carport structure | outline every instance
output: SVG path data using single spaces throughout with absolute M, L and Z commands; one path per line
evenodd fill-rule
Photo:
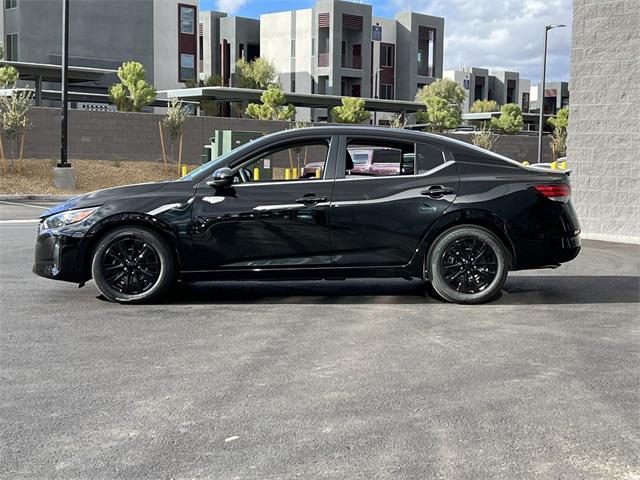
M 35 102 L 36 106 L 42 106 L 43 90 L 42 86 L 43 82 L 61 83 L 62 65 L 12 61 L 1 61 L 0 66 L 12 66 L 18 70 L 20 80 L 27 81 L 33 81 L 35 89 Z M 103 80 L 105 76 L 116 74 L 116 70 L 87 67 L 70 66 L 68 69 L 68 83 L 75 84 L 89 82 L 99 82 Z M 92 94 L 86 93 L 87 97 L 92 97 Z M 59 92 L 55 99 L 60 99 Z M 50 94 L 52 92 L 48 91 L 44 93 Z
M 168 97 L 194 101 L 203 100 L 211 100 L 227 102 L 259 102 L 264 90 L 232 87 L 202 87 L 171 90 L 164 91 Z M 299 93 L 284 92 L 285 102 L 297 107 L 320 108 L 330 108 L 341 105 L 342 96 L 321 94 Z M 374 112 L 386 112 L 408 114 L 422 110 L 426 107 L 420 102 L 411 101 L 365 98 L 365 109 Z

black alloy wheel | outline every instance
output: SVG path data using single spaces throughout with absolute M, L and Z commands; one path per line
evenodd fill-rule
M 106 282 L 114 289 L 124 294 L 135 295 L 147 291 L 155 285 L 160 275 L 161 265 L 158 253 L 147 243 L 136 238 L 125 238 L 116 241 L 108 247 L 103 256 L 102 267 Z
M 466 237 L 454 241 L 444 252 L 441 259 L 441 266 L 445 282 L 452 288 L 461 293 L 472 294 L 485 290 L 495 279 L 498 269 L 498 263 L 495 253 L 488 243 L 475 237 Z
M 119 227 L 106 234 L 96 246 L 92 262 L 92 276 L 100 292 L 108 299 L 115 302 L 128 303 L 138 303 L 147 302 L 157 298 L 173 284 L 175 264 L 174 258 L 166 242 L 154 232 L 142 227 Z
M 506 279 L 509 264 L 507 251 L 501 240 L 489 230 L 475 225 L 462 225 L 451 229 L 440 235 L 433 243 L 430 251 L 425 259 L 425 277 L 429 279 L 434 290 L 441 297 L 450 302 L 465 304 L 476 304 L 490 300 L 498 295 Z

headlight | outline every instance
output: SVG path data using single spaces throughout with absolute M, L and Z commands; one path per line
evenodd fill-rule
M 98 210 L 99 206 L 98 207 L 90 208 L 66 211 L 52 216 L 45 219 L 42 224 L 43 228 L 48 229 L 58 228 L 80 222 L 86 219 Z

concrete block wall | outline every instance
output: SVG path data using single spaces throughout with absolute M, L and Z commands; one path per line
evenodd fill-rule
M 572 62 L 570 86 L 571 96 L 568 147 L 569 162 L 574 171 L 572 176 L 573 200 L 580 219 L 585 237 L 606 240 L 640 243 L 640 85 L 640 0 L 573 0 L 573 15 Z
M 164 116 L 159 114 L 89 111 L 71 110 L 69 116 L 69 158 L 76 159 L 161 161 L 162 157 L 158 123 Z M 183 142 L 183 162 L 196 164 L 200 163 L 203 146 L 209 143 L 209 138 L 216 129 L 224 129 L 262 132 L 266 134 L 282 130 L 290 126 L 290 122 L 214 117 L 188 117 Z M 58 158 L 60 150 L 60 110 L 55 108 L 32 108 L 31 113 L 32 128 L 28 134 L 25 146 L 25 158 Z M 501 136 L 497 141 L 494 148 L 496 152 L 521 162 L 527 160 L 533 163 L 536 157 L 536 138 L 531 136 Z M 449 136 L 471 143 L 471 135 L 464 134 L 450 134 Z M 545 142 L 545 155 L 550 156 L 547 142 Z M 165 135 L 165 145 L 169 150 L 169 140 Z
M 147 113 L 104 112 L 71 110 L 69 116 L 69 159 L 128 160 L 162 161 L 162 154 L 158 123 L 164 115 Z M 209 144 L 209 138 L 216 129 L 246 130 L 269 133 L 285 129 L 289 126 L 289 122 L 210 117 L 189 117 L 185 127 L 183 142 L 183 161 L 195 164 L 200 162 L 203 145 Z M 33 126 L 29 132 L 25 144 L 25 158 L 57 158 L 60 150 L 60 110 L 55 108 L 32 108 L 31 119 Z M 169 154 L 170 142 L 165 131 L 165 145 Z

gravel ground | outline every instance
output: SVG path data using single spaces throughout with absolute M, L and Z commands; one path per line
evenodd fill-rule
M 76 168 L 77 189 L 74 193 L 53 188 L 53 168 L 58 160 L 46 159 L 25 159 L 23 163 L 22 174 L 12 173 L 5 175 L 0 174 L 0 194 L 36 194 L 40 195 L 49 194 L 83 193 L 105 188 L 135 183 L 151 182 L 158 181 L 168 178 L 177 178 L 177 166 L 173 164 L 172 169 L 176 174 L 164 175 L 162 162 L 124 161 L 76 160 L 71 160 L 71 164 Z M 196 165 L 187 165 L 189 170 L 194 169 Z

